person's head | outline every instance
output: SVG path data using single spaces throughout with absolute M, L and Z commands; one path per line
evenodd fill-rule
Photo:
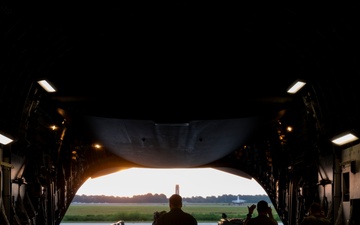
M 312 214 L 320 214 L 322 213 L 322 209 L 320 204 L 315 202 L 310 205 L 309 213 Z
M 182 197 L 178 194 L 173 194 L 169 199 L 169 205 L 171 209 L 174 208 L 181 208 L 182 206 Z
M 257 204 L 257 208 L 256 206 L 258 213 L 267 213 L 268 211 L 268 209 L 269 207 L 267 202 L 263 200 L 259 201 Z

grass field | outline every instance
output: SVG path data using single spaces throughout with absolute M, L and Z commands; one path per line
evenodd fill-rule
M 132 204 L 128 203 L 120 204 L 101 204 L 97 203 L 95 204 L 71 204 L 66 213 L 63 221 L 116 221 L 120 220 L 131 221 L 152 221 L 154 212 L 163 210 L 168 211 L 169 209 L 168 204 Z M 226 213 L 229 218 L 245 218 L 248 211 L 247 206 L 252 205 L 249 203 L 240 206 L 225 204 L 184 204 L 183 210 L 193 215 L 199 222 L 216 221 L 221 218 L 222 213 Z M 275 219 L 279 220 L 278 215 L 273 211 Z M 257 215 L 256 209 L 253 216 Z

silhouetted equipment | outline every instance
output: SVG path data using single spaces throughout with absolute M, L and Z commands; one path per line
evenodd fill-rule
M 218 221 L 218 225 L 242 225 L 244 224 L 244 220 L 241 218 L 232 218 L 228 219 L 226 213 L 222 213 L 222 218 Z

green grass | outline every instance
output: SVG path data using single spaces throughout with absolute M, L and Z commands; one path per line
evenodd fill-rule
M 168 204 L 130 204 L 126 203 L 122 204 L 72 204 L 68 209 L 62 221 L 116 221 L 120 220 L 129 221 L 143 221 L 145 222 L 153 220 L 153 213 L 156 211 L 169 210 Z M 207 222 L 218 221 L 221 217 L 222 213 L 226 213 L 229 219 L 232 218 L 243 218 L 245 219 L 248 212 L 247 206 L 251 203 L 238 206 L 226 204 L 184 204 L 183 210 L 191 214 L 200 222 Z M 278 215 L 273 211 L 275 219 L 279 220 Z M 256 209 L 253 216 L 257 215 Z

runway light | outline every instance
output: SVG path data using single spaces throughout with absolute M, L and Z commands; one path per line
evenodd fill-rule
M 42 88 L 46 90 L 48 92 L 53 92 L 57 91 L 55 89 L 48 81 L 44 80 L 40 80 L 39 82 L 38 80 L 38 84 L 42 86 Z
M 298 80 L 296 81 L 288 88 L 287 93 L 294 94 L 298 92 L 306 83 L 306 82 Z
M 339 145 L 339 146 L 344 145 L 353 141 L 355 141 L 359 139 L 358 137 L 353 134 L 349 132 L 345 133 L 344 133 L 335 137 L 331 140 L 334 144 Z
M 6 145 L 12 142 L 14 141 L 12 139 L 5 136 L 1 134 L 0 135 L 0 143 L 4 145 Z

